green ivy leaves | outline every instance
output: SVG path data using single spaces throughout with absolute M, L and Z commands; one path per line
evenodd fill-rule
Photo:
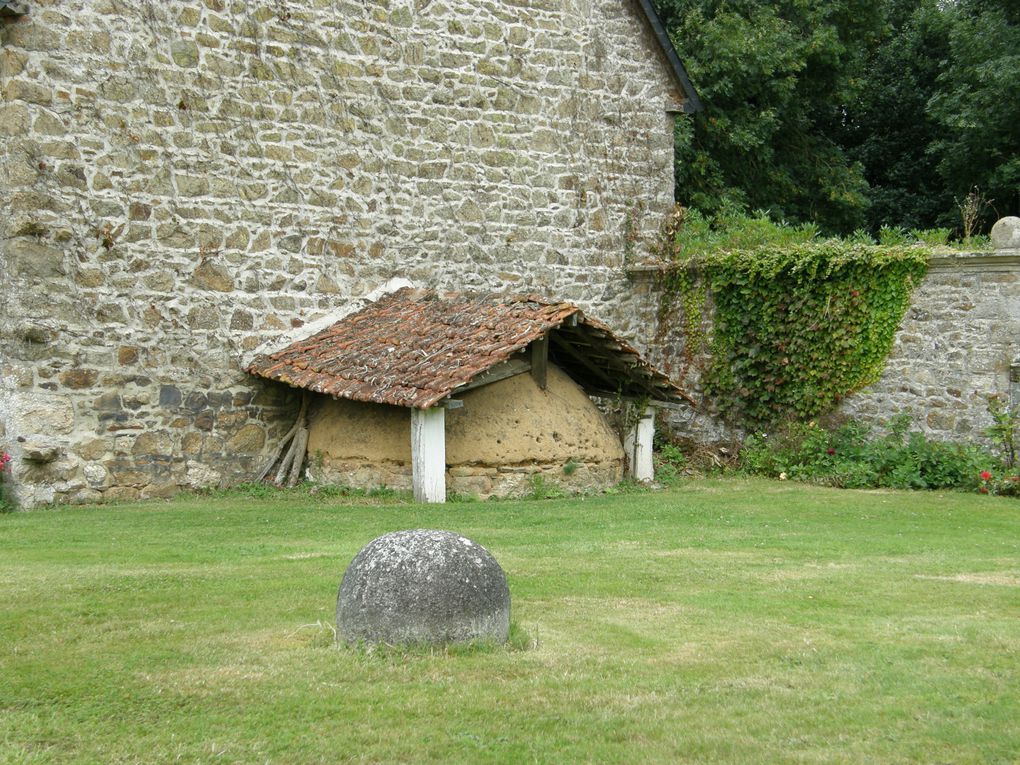
M 777 247 L 768 245 L 749 250 L 715 250 L 691 256 L 680 266 L 688 275 L 669 284 L 681 293 L 684 305 L 711 305 L 710 357 L 702 372 L 702 387 L 709 400 L 724 419 L 752 431 L 790 420 L 807 420 L 835 407 L 848 394 L 878 380 L 915 286 L 927 271 L 928 250 L 921 247 L 889 247 L 828 240 Z M 683 316 L 680 329 L 689 333 L 694 324 L 690 316 Z M 710 299 L 702 303 L 693 296 L 706 287 Z M 704 339 L 688 337 L 688 342 L 700 345 Z

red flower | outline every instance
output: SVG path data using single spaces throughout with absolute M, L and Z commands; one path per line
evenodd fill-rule
M 987 481 L 992 479 L 992 474 L 988 471 L 983 471 L 980 475 L 981 479 Z
M 988 488 L 984 486 L 980 486 L 982 487 L 979 487 L 979 493 L 986 494 L 988 494 Z
M 835 449 L 831 447 L 827 449 L 827 454 L 831 456 L 836 454 L 836 450 Z

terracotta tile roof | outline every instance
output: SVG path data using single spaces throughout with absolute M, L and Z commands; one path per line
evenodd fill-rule
M 304 340 L 273 353 L 257 357 L 246 370 L 251 374 L 339 398 L 427 409 L 471 382 L 475 378 L 527 348 L 532 342 L 556 330 L 549 356 L 589 392 L 614 394 L 634 389 L 635 395 L 668 401 L 687 397 L 665 377 L 640 360 L 636 351 L 614 337 L 605 325 L 585 317 L 576 306 L 535 296 L 454 294 L 405 288 L 389 295 Z M 594 355 L 605 356 L 605 365 L 588 361 Z

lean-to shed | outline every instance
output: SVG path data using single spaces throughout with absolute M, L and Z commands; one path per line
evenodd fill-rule
M 419 501 L 444 501 L 447 490 L 481 496 L 521 494 L 540 479 L 580 490 L 610 485 L 622 479 L 626 464 L 637 478 L 650 478 L 651 430 L 646 405 L 656 402 L 668 405 L 686 398 L 682 391 L 601 323 L 584 315 L 577 306 L 540 297 L 498 294 L 468 295 L 404 288 L 317 333 L 276 352 L 257 357 L 248 368 L 249 373 L 316 393 L 308 407 L 307 450 L 310 473 L 317 479 L 359 487 L 413 488 Z M 640 402 L 639 435 L 631 440 L 629 455 L 591 396 L 621 397 Z

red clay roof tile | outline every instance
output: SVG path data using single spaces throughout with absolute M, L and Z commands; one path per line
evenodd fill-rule
M 405 288 L 389 295 L 321 331 L 272 354 L 257 357 L 246 370 L 252 374 L 334 397 L 424 409 L 434 405 L 480 374 L 505 361 L 551 331 L 564 326 L 572 316 L 578 317 L 569 324 L 588 332 L 584 340 L 595 343 L 607 363 L 605 372 L 591 381 L 583 369 L 565 370 L 589 392 L 613 393 L 607 383 L 609 377 L 619 378 L 616 393 L 635 386 L 635 395 L 661 400 L 675 400 L 687 397 L 665 377 L 640 360 L 636 351 L 611 335 L 606 326 L 585 317 L 575 305 L 534 296 L 488 294 L 475 296 Z M 571 342 L 569 333 L 560 342 Z M 630 357 L 623 364 L 619 357 Z

